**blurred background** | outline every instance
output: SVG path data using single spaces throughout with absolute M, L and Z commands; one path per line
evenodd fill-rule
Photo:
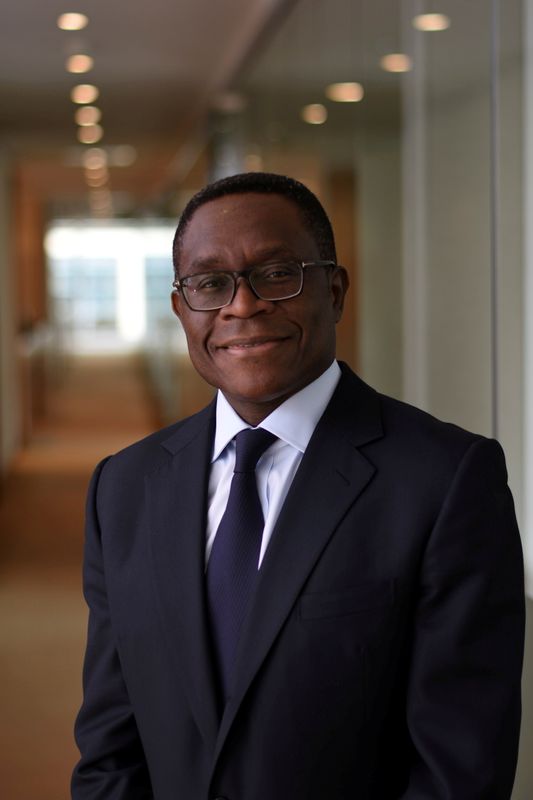
M 80 589 L 84 494 L 90 473 L 98 459 L 153 430 L 201 407 L 212 395 L 189 365 L 182 333 L 170 310 L 171 242 L 178 215 L 189 197 L 211 179 L 246 170 L 280 171 L 302 180 L 318 194 L 329 212 L 338 238 L 339 259 L 351 273 L 352 291 L 339 333 L 339 355 L 378 389 L 423 407 L 438 416 L 503 441 L 524 542 L 530 595 L 533 579 L 533 0 L 162 0 L 118 2 L 99 0 L 20 0 L 3 6 L 0 21 L 0 788 L 6 800 L 64 800 L 76 752 L 70 731 L 81 696 L 81 666 L 87 617 Z M 533 798 L 533 605 L 530 599 L 525 674 L 523 740 L 514 800 Z

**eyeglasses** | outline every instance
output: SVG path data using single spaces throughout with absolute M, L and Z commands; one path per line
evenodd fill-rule
M 309 267 L 336 267 L 335 261 L 326 261 L 290 262 L 276 262 L 259 265 L 240 271 L 216 271 L 194 274 L 174 281 L 173 285 L 177 291 L 181 292 L 189 308 L 196 311 L 211 311 L 220 309 L 231 304 L 237 292 L 237 280 L 242 277 L 246 279 L 251 290 L 260 299 L 270 301 L 286 300 L 298 296 L 303 289 L 304 277 L 304 270 Z

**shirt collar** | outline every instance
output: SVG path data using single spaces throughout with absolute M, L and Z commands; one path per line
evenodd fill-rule
M 259 427 L 269 431 L 277 437 L 300 451 L 304 452 L 319 420 L 326 408 L 336 387 L 341 374 L 338 363 L 334 360 L 329 368 L 316 379 L 301 390 L 287 399 L 260 423 Z M 236 434 L 250 426 L 237 414 L 219 389 L 217 395 L 216 418 L 216 431 L 213 449 L 212 462 L 216 460 Z

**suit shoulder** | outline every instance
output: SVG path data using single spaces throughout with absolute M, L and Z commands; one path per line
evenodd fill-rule
M 485 438 L 455 424 L 441 420 L 431 414 L 405 402 L 381 393 L 367 384 L 350 370 L 343 367 L 343 378 L 338 396 L 340 402 L 335 410 L 343 417 L 358 420 L 355 424 L 359 436 L 370 441 L 381 441 L 382 445 L 393 446 L 400 452 L 406 451 L 406 455 L 413 449 L 431 452 L 448 451 L 462 453 L 475 442 Z
M 499 469 L 505 462 L 502 450 L 498 442 L 477 433 L 469 431 L 457 425 L 437 418 L 429 413 L 409 404 L 384 395 L 379 395 L 382 411 L 383 426 L 386 440 L 393 444 L 393 448 L 402 464 L 403 468 L 418 474 L 423 481 L 425 477 L 440 475 L 444 481 L 455 473 L 469 452 L 476 453 L 483 460 L 497 464 Z
M 384 426 L 389 429 L 387 432 L 403 431 L 411 437 L 417 436 L 437 442 L 441 441 L 452 446 L 455 444 L 461 448 L 468 446 L 477 440 L 485 438 L 480 434 L 468 430 L 454 423 L 440 419 L 430 413 L 403 401 L 378 393 L 383 413 Z
M 500 444 L 495 440 L 467 430 L 455 424 L 444 421 L 420 409 L 402 401 L 375 392 L 374 398 L 381 415 L 382 434 L 365 444 L 362 449 L 365 455 L 398 492 L 403 493 L 404 497 L 412 496 L 415 503 L 422 494 L 429 503 L 431 497 L 438 507 L 454 482 L 468 475 L 490 490 L 492 494 L 500 495 L 507 482 L 507 472 L 504 455 Z

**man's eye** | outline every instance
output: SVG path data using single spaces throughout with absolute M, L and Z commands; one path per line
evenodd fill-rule
M 297 271 L 297 269 L 294 265 L 288 264 L 272 264 L 274 265 L 269 265 L 261 269 L 260 274 L 260 279 L 272 282 L 283 281 L 293 277 Z
M 213 274 L 204 277 L 196 281 L 192 287 L 194 291 L 210 292 L 222 289 L 226 287 L 229 279 L 225 276 L 221 275 L 220 276 Z

